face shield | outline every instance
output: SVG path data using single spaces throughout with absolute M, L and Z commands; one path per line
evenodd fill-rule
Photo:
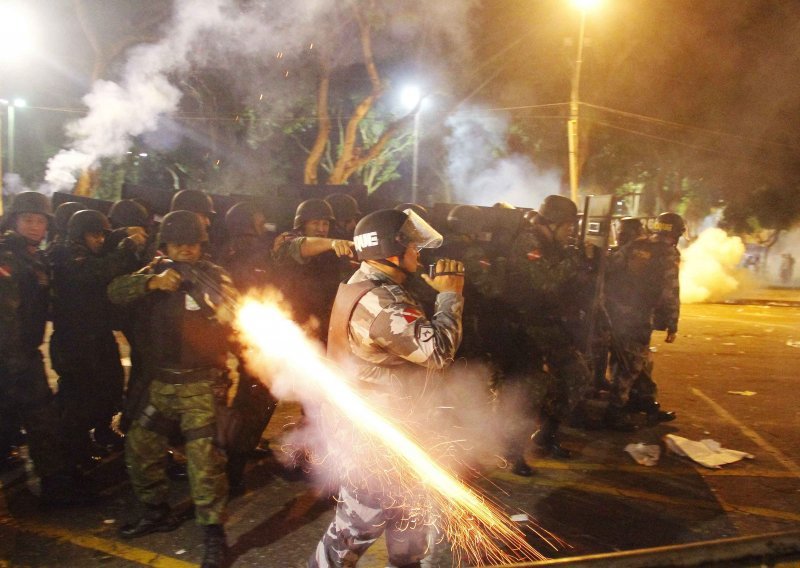
M 419 251 L 426 248 L 437 248 L 441 246 L 443 242 L 443 237 L 420 216 L 410 208 L 403 211 L 408 217 L 398 232 L 398 240 L 405 246 L 413 245 Z

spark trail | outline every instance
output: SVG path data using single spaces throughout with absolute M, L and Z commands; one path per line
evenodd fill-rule
M 528 543 L 523 532 L 494 504 L 468 487 L 432 459 L 412 438 L 412 434 L 379 413 L 340 376 L 309 341 L 299 326 L 285 316 L 276 304 L 249 299 L 244 302 L 238 314 L 238 326 L 248 346 L 251 364 L 286 382 L 281 388 L 311 395 L 316 403 L 324 403 L 338 410 L 339 418 L 348 421 L 360 437 L 369 441 L 358 445 L 362 448 L 369 447 L 383 456 L 365 459 L 372 467 L 360 464 L 365 470 L 374 469 L 375 463 L 384 463 L 383 457 L 388 456 L 388 475 L 379 474 L 383 481 L 390 480 L 401 487 L 387 488 L 393 495 L 414 495 L 414 488 L 423 487 L 426 499 L 412 499 L 397 504 L 423 517 L 420 522 L 434 525 L 446 535 L 457 556 L 462 556 L 475 565 L 502 563 L 546 558 Z M 535 532 L 554 548 L 558 538 L 539 527 L 532 527 Z M 364 459 L 357 450 L 347 456 Z M 410 518 L 409 525 L 416 523 Z

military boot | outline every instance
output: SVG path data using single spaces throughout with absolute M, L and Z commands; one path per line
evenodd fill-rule
M 533 444 L 541 455 L 548 455 L 558 459 L 569 459 L 571 456 L 571 452 L 559 444 L 557 437 L 560 422 L 553 418 L 549 417 L 544 419 L 540 428 L 532 437 Z
M 648 426 L 654 426 L 661 423 L 675 420 L 677 416 L 674 411 L 666 411 L 662 410 L 659 403 L 655 401 L 651 401 L 642 405 L 642 411 L 646 414 L 646 418 Z
M 531 477 L 533 474 L 533 470 L 527 463 L 523 456 L 519 456 L 513 460 L 512 473 L 519 476 L 524 477 Z
M 170 532 L 178 528 L 181 524 L 181 520 L 174 516 L 168 504 L 163 503 L 156 505 L 145 504 L 145 513 L 136 521 L 123 525 L 119 530 L 120 537 L 128 539 L 134 538 L 157 532 Z
M 204 539 L 204 555 L 201 568 L 220 568 L 224 566 L 227 547 L 225 534 L 223 526 L 219 524 L 212 524 L 204 527 L 205 534 Z

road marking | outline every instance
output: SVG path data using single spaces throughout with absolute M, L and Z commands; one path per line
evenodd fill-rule
M 726 410 L 697 388 L 692 387 L 691 392 L 705 401 L 720 417 L 739 428 L 745 436 L 755 443 L 774 458 L 797 477 L 800 477 L 800 467 L 794 461 L 787 457 L 779 450 L 750 428 L 742 423 L 738 420 Z
M 150 550 L 130 546 L 117 541 L 109 540 L 90 535 L 80 534 L 59 527 L 26 521 L 23 523 L 15 522 L 12 526 L 18 530 L 49 538 L 65 541 L 83 548 L 99 551 L 146 566 L 150 566 L 158 568 L 195 568 L 199 565 L 165 556 Z
M 706 469 L 698 470 L 694 469 L 682 471 L 668 470 L 661 468 L 644 467 L 636 465 L 585 463 L 573 461 L 567 462 L 536 458 L 532 460 L 536 468 L 546 470 L 579 471 L 593 471 L 622 472 L 649 475 L 656 475 L 676 477 L 681 476 L 696 476 L 699 472 L 702 476 L 771 478 L 795 478 L 794 474 L 781 471 L 762 469 L 754 469 L 750 467 L 746 469 Z
M 667 504 L 680 505 L 691 508 L 700 508 L 708 510 L 721 509 L 728 513 L 735 512 L 796 522 L 800 522 L 800 514 L 764 508 L 741 505 L 733 505 L 726 502 L 684 498 L 661 494 L 588 483 L 552 480 L 535 477 L 523 481 L 523 483 L 537 486 L 572 489 L 590 493 L 629 498 L 633 500 Z M 502 471 L 497 471 L 492 476 L 506 481 L 521 482 L 521 478 L 513 474 Z

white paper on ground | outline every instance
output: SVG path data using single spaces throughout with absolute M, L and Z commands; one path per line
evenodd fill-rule
M 660 446 L 656 445 L 649 445 L 642 443 L 630 443 L 623 450 L 631 455 L 631 456 L 638 464 L 646 466 L 653 466 L 657 464 L 660 456 Z
M 697 463 L 709 468 L 718 468 L 722 465 L 737 462 L 744 458 L 754 459 L 754 455 L 745 452 L 723 448 L 719 442 L 709 439 L 705 439 L 698 441 L 690 440 L 686 438 L 672 434 L 667 434 L 664 439 L 667 448 L 675 453 L 679 455 L 688 457 Z

